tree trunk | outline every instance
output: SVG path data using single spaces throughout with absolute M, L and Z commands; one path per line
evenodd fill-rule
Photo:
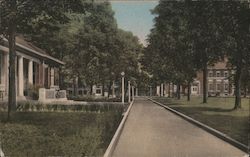
M 16 29 L 15 22 L 13 22 L 9 27 L 9 35 L 8 39 L 9 43 L 9 85 L 8 102 L 8 121 L 10 117 L 10 112 L 12 111 L 16 111 L 16 47 L 15 43 Z
M 104 97 L 105 88 L 105 84 L 103 80 L 102 85 L 102 96 Z
M 191 89 L 191 82 L 189 80 L 188 85 L 188 90 L 187 97 L 187 101 L 190 101 Z
M 112 81 L 110 79 L 108 90 L 108 96 L 109 98 L 112 92 L 112 88 L 111 90 L 112 85 Z
M 78 96 L 78 78 L 76 76 L 74 79 L 74 96 Z
M 168 96 L 170 99 L 171 90 L 170 92 L 171 84 L 172 83 L 169 83 L 168 90 Z
M 113 81 L 112 84 L 112 97 L 116 96 L 115 95 L 115 81 Z
M 248 97 L 247 96 L 247 84 L 245 84 L 244 89 L 244 98 Z
M 91 83 L 90 86 L 90 95 L 93 95 L 93 83 Z
M 235 104 L 234 109 L 242 108 L 241 107 L 241 77 L 242 73 L 240 65 L 239 67 L 238 65 L 236 69 L 235 80 Z
M 173 82 L 172 85 L 172 97 L 173 99 L 175 95 L 174 86 L 175 86 Z
M 73 95 L 76 96 L 76 79 L 74 77 L 73 82 Z
M 180 100 L 181 96 L 180 91 L 181 93 L 180 88 L 180 83 L 178 83 L 177 86 L 177 99 Z
M 203 103 L 207 103 L 207 63 L 205 63 L 203 69 Z

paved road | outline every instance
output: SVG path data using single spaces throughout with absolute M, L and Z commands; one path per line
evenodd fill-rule
M 184 120 L 176 115 L 157 105 L 148 100 L 142 98 L 138 98 L 135 102 L 131 110 L 117 145 L 113 153 L 113 157 L 242 157 L 246 154 L 240 150 L 203 130 Z

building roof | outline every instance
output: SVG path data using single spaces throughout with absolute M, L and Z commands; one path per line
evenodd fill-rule
M 49 53 L 47 53 L 43 50 L 37 47 L 30 42 L 29 42 L 25 40 L 24 39 L 22 36 L 17 36 L 16 39 L 16 43 L 20 44 L 28 48 L 35 50 L 40 53 L 43 54 L 49 55 L 47 54 Z
M 17 48 L 20 48 L 26 51 L 31 55 L 34 55 L 49 61 L 56 63 L 60 65 L 64 65 L 65 63 L 56 58 L 53 57 L 48 54 L 48 53 L 32 44 L 31 42 L 26 41 L 23 37 L 19 35 L 19 36 L 16 37 L 16 44 Z M 5 37 L 3 40 L 7 43 L 8 43 L 8 41 Z
M 227 60 L 228 62 L 227 58 L 224 58 L 224 60 L 217 62 L 212 66 L 209 66 L 208 69 L 228 69 L 227 66 Z

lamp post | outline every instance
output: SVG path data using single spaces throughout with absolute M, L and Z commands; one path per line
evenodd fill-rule
M 135 89 L 133 85 L 132 87 L 132 100 L 134 100 L 134 93 L 135 95 L 134 91 Z
M 124 105 L 124 100 L 125 92 L 124 88 L 125 84 L 124 86 L 125 82 L 125 78 L 124 80 L 125 72 L 123 72 L 121 73 L 122 79 L 122 102 Z
M 128 81 L 128 101 L 130 104 L 131 98 L 130 99 L 131 96 L 131 92 L 130 81 Z

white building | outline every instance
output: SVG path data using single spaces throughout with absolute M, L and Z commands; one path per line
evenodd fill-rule
M 54 88 L 59 88 L 59 78 L 58 67 L 64 65 L 63 62 L 49 55 L 41 49 L 26 41 L 21 37 L 16 37 L 16 82 L 17 100 L 23 100 L 28 99 L 33 97 L 29 92 L 33 89 L 42 88 L 47 89 Z M 2 100 L 6 99 L 7 101 L 9 82 L 9 73 L 8 69 L 9 65 L 9 52 L 8 43 L 7 39 L 3 39 L 3 41 L 0 45 L 0 96 Z M 52 97 L 48 92 L 45 97 Z

